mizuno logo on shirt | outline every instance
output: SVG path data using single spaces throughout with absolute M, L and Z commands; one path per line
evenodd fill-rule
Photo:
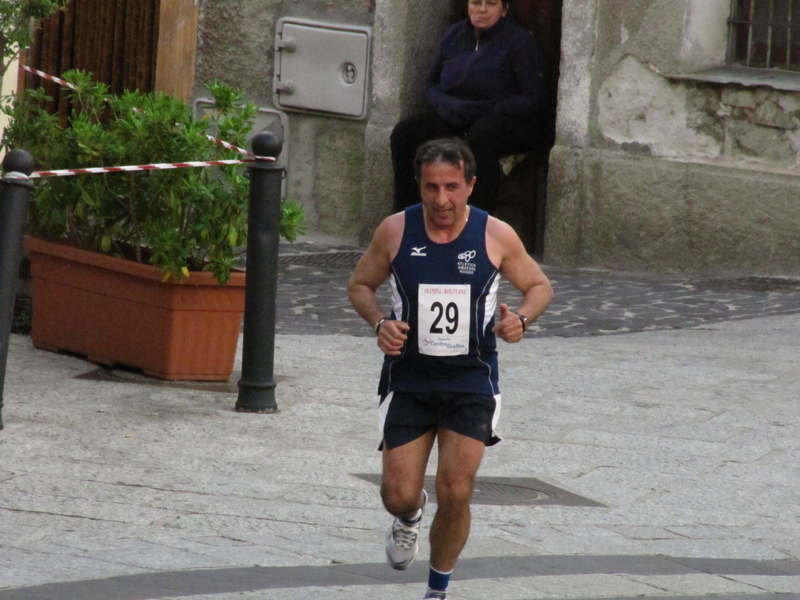
M 425 247 L 412 247 L 413 252 L 409 255 L 412 256 L 426 256 L 426 253 L 422 252 L 427 248 Z

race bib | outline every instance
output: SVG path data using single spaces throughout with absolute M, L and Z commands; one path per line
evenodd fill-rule
M 418 347 L 421 354 L 435 356 L 447 356 L 466 355 L 469 351 L 470 308 L 470 285 L 446 285 L 420 284 L 418 292 Z

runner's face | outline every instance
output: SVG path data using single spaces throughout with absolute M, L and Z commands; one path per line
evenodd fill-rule
M 496 24 L 502 16 L 506 16 L 507 10 L 502 1 L 503 0 L 468 0 L 468 13 L 471 23 L 476 30 L 481 31 L 489 28 Z
M 475 181 L 474 176 L 470 182 L 466 182 L 463 167 L 463 161 L 459 167 L 443 162 L 421 165 L 421 176 L 420 189 L 426 220 L 433 227 L 439 229 L 446 229 L 451 228 L 462 222 L 466 215 L 468 198 L 472 192 Z

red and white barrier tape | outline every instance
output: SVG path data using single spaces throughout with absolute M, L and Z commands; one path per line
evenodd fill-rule
M 214 143 L 227 149 L 235 151 L 245 156 L 253 158 L 256 156 L 254 154 L 244 149 L 218 139 L 210 135 L 208 135 L 198 132 L 198 135 L 204 136 L 208 140 Z
M 164 170 L 197 167 L 204 167 L 234 165 L 247 163 L 259 160 L 270 162 L 276 162 L 276 158 L 272 157 L 254 157 L 253 159 L 231 160 L 197 161 L 129 166 L 111 167 L 100 167 L 33 172 L 30 176 L 31 179 L 37 178 L 58 177 L 86 174 L 96 174 L 126 172 L 133 172 L 157 170 Z
M 77 90 L 76 86 L 63 79 L 54 76 L 32 68 L 26 65 L 22 65 L 23 69 L 29 72 L 37 75 L 47 80 L 57 83 L 62 86 L 73 90 Z M 205 137 L 208 140 L 220 146 L 230 150 L 235 151 L 245 156 L 253 158 L 256 156 L 249 151 L 224 141 L 218 139 L 212 136 L 198 132 L 198 135 Z M 134 112 L 142 112 L 138 109 L 134 108 Z
M 59 177 L 86 174 L 96 174 L 120 172 L 133 172 L 155 170 L 162 170 L 195 167 L 204 167 L 242 164 L 256 160 L 262 160 L 276 163 L 276 157 L 257 157 L 252 153 L 244 149 L 206 134 L 198 132 L 199 135 L 220 146 L 248 157 L 248 159 L 234 160 L 198 161 L 115 167 L 103 167 L 49 171 L 39 171 L 31 174 L 30 178 Z M 22 65 L 22 69 L 75 91 L 76 86 L 65 80 L 32 68 L 26 65 Z M 137 108 L 133 110 L 140 112 Z
M 47 80 L 57 83 L 62 86 L 73 90 L 77 89 L 75 85 L 70 83 L 65 80 L 48 74 L 38 70 L 32 68 L 26 65 L 22 65 L 23 69 L 33 74 L 35 74 Z

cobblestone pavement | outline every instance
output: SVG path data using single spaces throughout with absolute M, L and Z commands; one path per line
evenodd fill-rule
M 543 266 L 553 285 L 555 294 L 549 309 L 531 328 L 537 335 L 570 337 L 694 327 L 723 321 L 800 313 L 800 279 L 763 278 L 699 279 L 651 276 L 590 271 L 572 271 Z M 346 294 L 347 281 L 362 251 L 350 247 L 331 248 L 324 252 L 309 252 L 296 249 L 293 245 L 282 245 L 280 257 L 277 320 L 277 333 L 327 334 L 338 333 L 370 337 L 371 332 L 350 306 Z M 506 281 L 500 287 L 500 298 L 513 305 L 517 292 Z M 389 308 L 389 286 L 383 286 L 378 294 Z

